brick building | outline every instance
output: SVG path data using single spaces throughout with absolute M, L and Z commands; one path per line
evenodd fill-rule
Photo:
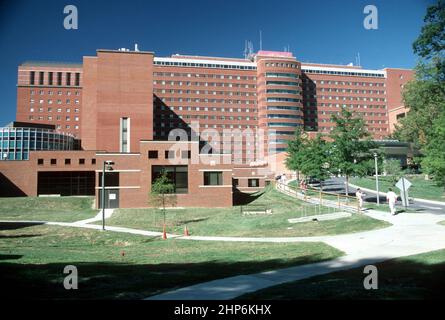
M 401 101 L 401 87 L 414 76 L 412 71 L 399 69 L 367 70 L 360 67 L 301 63 L 289 52 L 261 51 L 244 59 L 175 55 L 168 57 L 157 57 L 151 52 L 121 50 L 97 50 L 96 56 L 84 56 L 82 64 L 28 62 L 18 66 L 17 99 L 17 121 L 26 122 L 30 125 L 52 125 L 55 132 L 66 134 L 81 142 L 78 150 L 33 150 L 27 154 L 28 161 L 0 161 L 0 167 L 3 189 L 22 195 L 51 194 L 63 189 L 63 194 L 95 194 L 99 203 L 102 164 L 107 159 L 116 163 L 106 182 L 107 194 L 114 194 L 110 206 L 133 207 L 147 206 L 151 183 L 163 167 L 177 185 L 178 206 L 227 206 L 232 204 L 233 191 L 253 192 L 262 188 L 274 172 L 264 160 L 271 162 L 271 156 L 284 151 L 296 128 L 301 127 L 308 131 L 327 133 L 333 127 L 329 117 L 346 106 L 364 118 L 372 135 L 378 140 L 386 138 L 398 117 L 390 117 L 391 111 L 404 107 Z M 17 141 L 3 146 L 1 160 L 19 160 L 9 155 L 23 145 Z M 168 152 L 180 145 L 188 148 L 175 152 Z M 178 159 L 182 160 L 182 164 L 171 164 Z M 168 141 L 182 139 L 182 143 Z

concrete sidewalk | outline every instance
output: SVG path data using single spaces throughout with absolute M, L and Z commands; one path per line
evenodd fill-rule
M 374 211 L 366 214 L 372 217 L 390 222 L 394 226 L 383 229 L 351 234 L 332 236 L 304 238 L 305 241 L 321 241 L 334 247 L 346 253 L 345 256 L 329 261 L 248 275 L 241 275 L 194 285 L 147 298 L 151 300 L 219 300 L 232 299 L 244 294 L 253 292 L 269 287 L 314 276 L 376 263 L 390 259 L 432 251 L 445 248 L 445 227 L 436 224 L 444 218 L 431 214 L 408 214 L 393 216 L 388 213 L 383 213 Z

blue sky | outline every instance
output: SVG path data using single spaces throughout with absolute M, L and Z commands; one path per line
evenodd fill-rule
M 259 30 L 262 30 L 263 50 L 281 50 L 288 45 L 299 61 L 346 64 L 355 61 L 355 56 L 360 53 L 362 67 L 377 68 L 391 67 L 412 68 L 417 60 L 412 51 L 412 43 L 419 34 L 427 6 L 434 4 L 434 0 L 313 0 L 309 1 L 293 0 L 226 0 L 222 1 L 210 0 L 128 0 L 124 1 L 112 0 L 66 0 L 62 1 L 50 0 L 2 0 L 0 5 L 0 90 L 2 98 L 0 103 L 0 126 L 15 119 L 17 67 L 22 61 L 35 60 L 81 62 L 84 55 L 94 55 L 97 48 L 114 49 L 122 47 L 132 48 L 137 41 L 141 50 L 154 51 L 157 56 L 166 56 L 174 53 L 234 57 L 242 57 L 245 40 L 252 40 L 256 51 L 259 47 Z M 76 5 L 79 12 L 79 30 L 65 30 L 63 26 L 63 7 L 68 4 Z M 366 30 L 363 26 L 363 7 L 372 3 L 378 8 L 379 30 Z

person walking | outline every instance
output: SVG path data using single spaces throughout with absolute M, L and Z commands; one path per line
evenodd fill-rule
M 394 215 L 396 215 L 396 211 L 395 206 L 398 196 L 397 195 L 393 190 L 392 188 L 389 188 L 389 190 L 386 196 L 387 201 L 389 205 L 391 214 Z
M 365 196 L 365 192 L 364 194 L 360 188 L 358 188 L 356 192 L 356 197 L 358 201 L 359 205 L 359 210 L 361 213 L 363 206 L 363 200 Z

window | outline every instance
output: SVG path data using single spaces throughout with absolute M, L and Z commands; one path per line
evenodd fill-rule
M 172 150 L 166 150 L 165 153 L 165 159 L 174 159 L 175 157 L 175 152 Z
M 55 159 L 51 159 L 50 162 L 51 165 L 56 165 L 57 164 L 57 160 Z
M 152 166 L 152 184 L 164 171 L 166 174 L 170 181 L 174 186 L 174 190 L 173 192 L 177 194 L 182 193 L 188 193 L 188 166 Z
M 130 122 L 129 118 L 123 117 L 125 118 L 121 118 L 121 125 L 120 144 L 120 152 L 121 152 L 125 153 L 130 152 L 129 143 L 129 130 Z
M 148 152 L 148 158 L 151 159 L 158 159 L 158 151 L 156 150 L 151 150 L 149 151 Z
M 79 165 L 84 165 L 85 163 L 85 159 L 79 159 Z
M 96 159 L 92 158 L 94 159 L 91 159 L 91 164 L 94 165 L 96 164 Z
M 222 172 L 220 171 L 216 172 L 204 172 L 204 185 L 208 186 L 213 185 L 222 185 L 223 183 L 222 176 Z
M 66 85 L 69 86 L 71 85 L 71 73 L 66 73 Z
M 191 151 L 189 150 L 184 150 L 182 151 L 181 152 L 181 158 L 184 159 L 191 159 Z
M 75 86 L 80 86 L 80 73 L 75 73 Z
M 233 179 L 232 182 L 233 187 L 238 187 L 239 185 L 239 179 Z
M 30 85 L 34 85 L 35 83 L 35 71 L 30 71 Z
M 57 85 L 60 86 L 62 85 L 62 72 L 57 72 Z M 60 90 L 59 93 L 61 94 Z
M 119 172 L 111 172 L 107 171 L 105 174 L 105 187 L 118 187 L 119 185 Z M 102 187 L 102 172 L 99 172 L 99 187 Z
M 44 85 L 44 72 L 39 72 L 39 85 Z
M 248 179 L 248 187 L 259 187 L 259 179 Z
M 37 163 L 39 164 L 37 165 L 43 165 L 44 163 L 44 159 L 38 159 Z
M 71 159 L 65 159 L 65 165 L 70 165 L 71 163 Z
M 53 85 L 53 72 L 49 72 L 48 75 L 48 85 Z

